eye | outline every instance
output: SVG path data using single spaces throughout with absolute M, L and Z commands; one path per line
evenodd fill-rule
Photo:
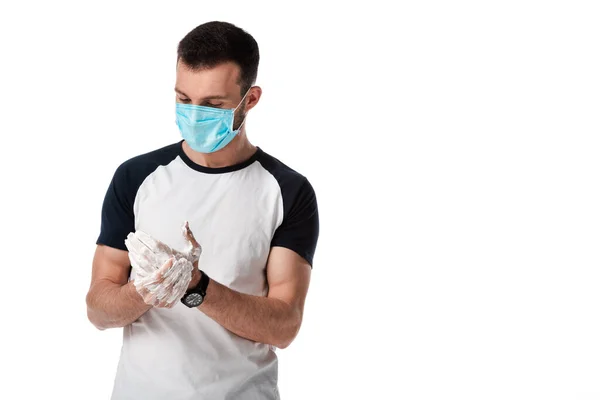
M 176 99 L 182 103 L 186 103 L 190 102 L 190 99 L 185 98 L 181 98 L 179 97 Z
M 222 103 L 218 103 L 206 102 L 205 105 L 209 107 L 218 108 L 222 106 L 224 104 Z

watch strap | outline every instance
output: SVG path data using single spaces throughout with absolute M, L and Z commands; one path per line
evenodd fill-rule
M 199 305 L 203 302 L 206 295 L 207 286 L 208 286 L 210 279 L 207 274 L 200 270 L 201 274 L 201 278 L 198 284 L 193 288 L 188 290 L 181 299 L 181 302 L 188 307 L 195 307 Z M 201 297 L 201 302 L 197 304 L 192 304 L 188 302 L 188 298 L 189 298 L 191 294 L 199 294 Z
M 201 278 L 197 286 L 189 291 L 189 292 L 193 292 L 201 294 L 204 298 L 206 296 L 206 292 L 210 279 L 206 273 L 200 270 L 201 274 Z

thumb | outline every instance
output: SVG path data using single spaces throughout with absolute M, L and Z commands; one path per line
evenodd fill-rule
M 194 262 L 198 260 L 202 251 L 200 244 L 196 240 L 189 226 L 188 220 L 187 222 L 186 220 L 182 228 L 184 237 L 188 242 L 190 246 L 187 252 L 190 254 L 194 261 Z
M 183 234 L 187 241 L 194 247 L 200 247 L 200 246 L 196 240 L 189 226 L 189 222 L 185 220 L 185 222 L 182 229 L 183 230 Z
M 173 266 L 174 260 L 173 258 L 169 258 L 160 268 L 155 274 L 157 275 L 155 277 L 157 281 L 162 281 L 165 277 L 165 276 L 172 266 Z

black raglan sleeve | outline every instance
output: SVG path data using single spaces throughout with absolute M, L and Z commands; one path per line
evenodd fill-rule
M 130 163 L 126 162 L 118 167 L 110 183 L 104 199 L 101 215 L 101 225 L 100 234 L 96 243 L 127 251 L 124 241 L 128 234 L 135 230 L 133 206 L 138 185 L 132 184 L 131 179 Z
M 135 231 L 135 224 L 134 203 L 138 190 L 146 178 L 161 165 L 167 165 L 176 158 L 181 150 L 181 141 L 150 152 L 134 157 L 122 163 L 116 170 L 107 190 L 102 207 L 100 234 L 96 243 L 127 251 L 124 241 L 129 233 Z
M 291 186 L 285 184 L 282 188 L 284 212 L 283 220 L 281 224 L 277 229 L 272 240 L 271 246 L 281 246 L 292 250 L 307 260 L 312 267 L 313 263 L 313 259 L 319 235 L 319 221 L 317 201 L 315 193 L 313 188 L 307 179 L 303 178 L 300 184 Z

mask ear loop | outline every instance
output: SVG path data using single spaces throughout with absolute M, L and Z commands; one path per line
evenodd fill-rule
M 235 112 L 240 106 L 243 102 L 245 98 L 248 94 L 251 88 L 249 88 L 242 98 L 240 102 L 233 110 L 233 114 L 235 115 Z M 246 114 L 240 125 L 236 131 L 238 131 L 241 129 L 245 122 L 247 116 L 247 112 Z M 232 127 L 233 129 L 233 126 Z

